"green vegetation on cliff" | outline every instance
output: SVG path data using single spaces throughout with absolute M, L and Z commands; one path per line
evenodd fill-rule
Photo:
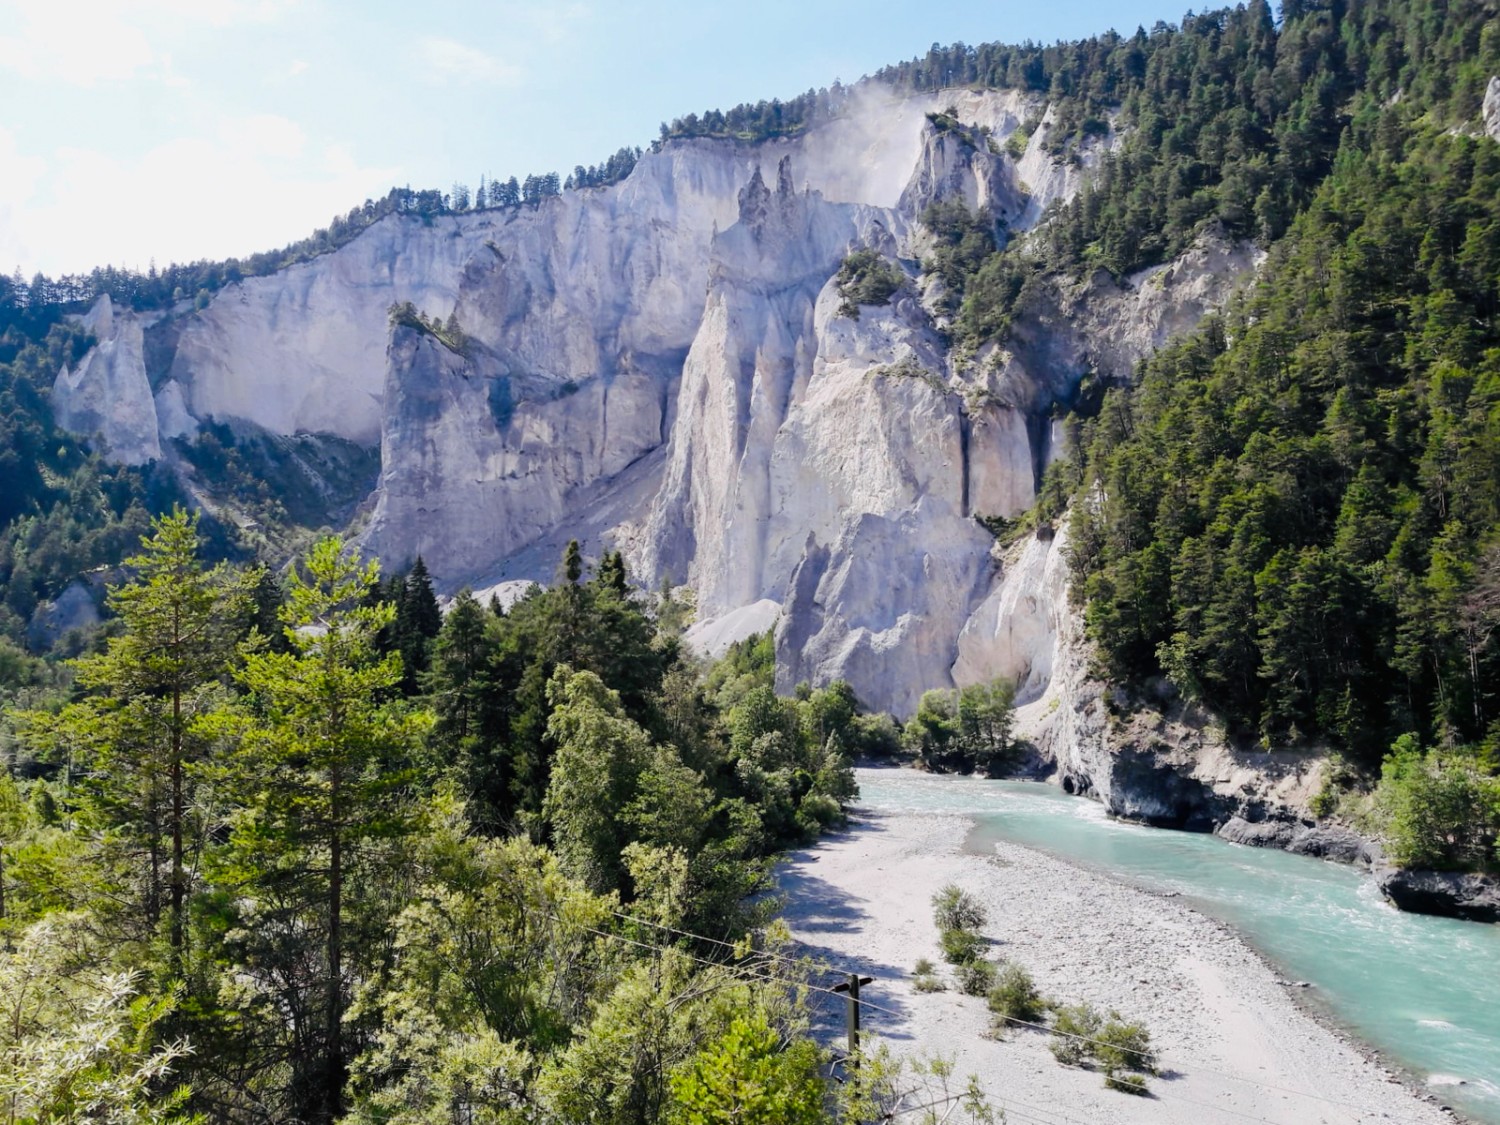
M 1085 481 L 1075 513 L 1075 568 L 1088 599 L 1088 622 L 1113 674 L 1129 676 L 1160 670 L 1234 722 L 1274 742 L 1312 733 L 1331 738 L 1356 756 L 1375 761 L 1397 734 L 1414 729 L 1444 743 L 1481 740 L 1497 717 L 1494 587 L 1500 572 L 1500 145 L 1424 130 L 1396 150 L 1361 151 L 1357 126 L 1329 180 L 1272 255 L 1257 286 L 1224 317 L 1147 361 L 1134 388 L 1111 392 L 1085 434 Z M 1388 130 L 1376 120 L 1366 139 Z
M 1372 771 L 1402 734 L 1464 761 L 1479 778 L 1495 770 L 1500 670 L 1500 336 L 1500 144 L 1473 131 L 1484 75 L 1500 72 L 1500 27 L 1482 5 L 1415 2 L 1304 10 L 1283 28 L 1276 52 L 1296 34 L 1305 115 L 1319 104 L 1333 116 L 1311 119 L 1311 139 L 1325 155 L 1297 162 L 1285 227 L 1253 287 L 1225 313 L 1145 362 L 1132 386 L 1111 390 L 1084 431 L 1073 522 L 1075 584 L 1109 676 L 1130 681 L 1161 674 L 1226 718 L 1234 730 L 1276 746 L 1308 739 L 1329 743 Z M 1411 862 L 1479 863 L 1480 849 L 1404 848 Z M 1424 776 L 1407 751 L 1383 788 L 1392 793 Z M 1448 830 L 1478 828 L 1479 814 L 1450 803 Z M 1052 242 L 1077 224 L 1071 219 L 1048 232 Z M 1109 190 L 1104 182 L 1073 209 Z M 1257 221 L 1250 233 L 1276 234 Z

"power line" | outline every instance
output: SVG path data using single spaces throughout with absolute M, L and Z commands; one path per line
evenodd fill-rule
M 651 943 L 592 927 L 583 927 L 584 931 L 603 938 L 620 941 L 636 947 L 661 953 L 674 952 L 706 967 L 724 969 L 749 975 L 743 978 L 795 989 L 804 989 L 848 1002 L 845 995 L 807 981 L 789 980 L 756 967 L 709 960 L 674 946 Z M 1362 1116 L 1372 1112 L 1365 1108 L 1310 1092 L 1283 1087 L 1219 1070 L 1190 1058 L 1183 1058 L 1185 1062 L 1216 1076 L 1285 1095 L 1308 1098 L 1351 1111 Z M 731 943 L 610 909 L 611 916 L 738 952 L 739 947 Z M 1173 1091 L 1159 1091 L 1160 1097 L 1266 1125 L 1278 1125 L 1268 1119 L 1241 1111 L 1194 1100 Z M 1094 1037 L 1058 1030 L 1039 1023 L 1007 1018 L 1007 1024 L 1041 1031 L 1049 1035 L 1116 1049 L 1120 1046 Z M 907 1013 L 866 1000 L 862 995 L 858 1001 L 862 1008 L 888 1015 L 898 1020 L 907 1019 Z M 1033 1112 L 1057 1116 L 1070 1125 L 1076 1125 L 1076 1120 L 1056 1111 L 1026 1104 L 1010 1097 L 1013 1105 L 1026 1107 Z M 771 951 L 755 951 L 764 957 L 799 967 L 806 963 Z M 549 914 L 554 921 L 562 920 Z
M 621 919 L 684 937 L 726 948 L 738 952 L 740 947 L 734 943 L 687 931 L 618 911 L 610 910 L 610 914 Z M 799 966 L 805 963 L 803 959 L 794 958 L 771 950 L 755 950 L 754 952 L 790 965 Z M 814 962 L 831 971 L 846 973 L 850 970 L 842 970 L 826 962 Z
M 1043 1125 L 1056 1125 L 1059 1121 L 1065 1125 L 1084 1125 L 1076 1119 L 1060 1111 L 1048 1108 L 1034 1106 L 1008 1095 L 996 1097 L 1002 1108 L 1006 1108 L 1007 1104 L 1019 1106 L 1026 1110 L 1054 1120 Z
M 669 952 L 679 954 L 707 967 L 735 970 L 754 973 L 754 979 L 795 989 L 803 989 L 827 995 L 842 1001 L 846 999 L 842 993 L 804 981 L 798 981 L 772 975 L 768 972 L 755 970 L 752 966 L 740 966 L 699 957 L 675 946 L 654 944 L 586 926 L 581 928 L 586 932 L 608 939 L 621 941 L 637 947 L 664 953 Z M 889 1013 L 899 1019 L 904 1018 L 902 1012 L 869 1003 L 861 998 L 859 1002 L 862 1006 Z

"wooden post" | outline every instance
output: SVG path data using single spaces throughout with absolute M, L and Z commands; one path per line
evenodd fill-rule
M 856 973 L 849 976 L 849 993 L 847 1011 L 847 1023 L 848 1049 L 851 1060 L 857 1059 L 859 1047 L 860 1015 L 859 991 L 860 979 Z
M 860 1032 L 860 986 L 872 982 L 873 977 L 861 977 L 856 973 L 851 973 L 846 983 L 834 986 L 832 991 L 847 993 L 847 1020 L 848 1064 L 853 1069 L 857 1070 Z

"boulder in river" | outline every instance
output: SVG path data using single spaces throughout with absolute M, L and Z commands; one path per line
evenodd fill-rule
M 1384 896 L 1401 910 L 1493 923 L 1500 922 L 1500 879 L 1482 874 L 1386 868 L 1376 872 L 1378 886 Z
M 1266 819 L 1256 824 L 1235 815 L 1215 829 L 1220 837 L 1230 842 L 1248 846 L 1277 848 L 1297 854 L 1347 863 L 1373 864 L 1378 857 L 1375 845 L 1351 830 L 1332 825 L 1310 825 L 1286 819 Z

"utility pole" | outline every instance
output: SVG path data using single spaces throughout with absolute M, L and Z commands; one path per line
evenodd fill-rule
M 873 977 L 861 977 L 856 973 L 850 973 L 847 982 L 835 986 L 831 991 L 847 993 L 847 1020 L 848 1058 L 851 1069 L 857 1069 L 860 1031 L 860 989 L 862 985 L 873 983 Z

